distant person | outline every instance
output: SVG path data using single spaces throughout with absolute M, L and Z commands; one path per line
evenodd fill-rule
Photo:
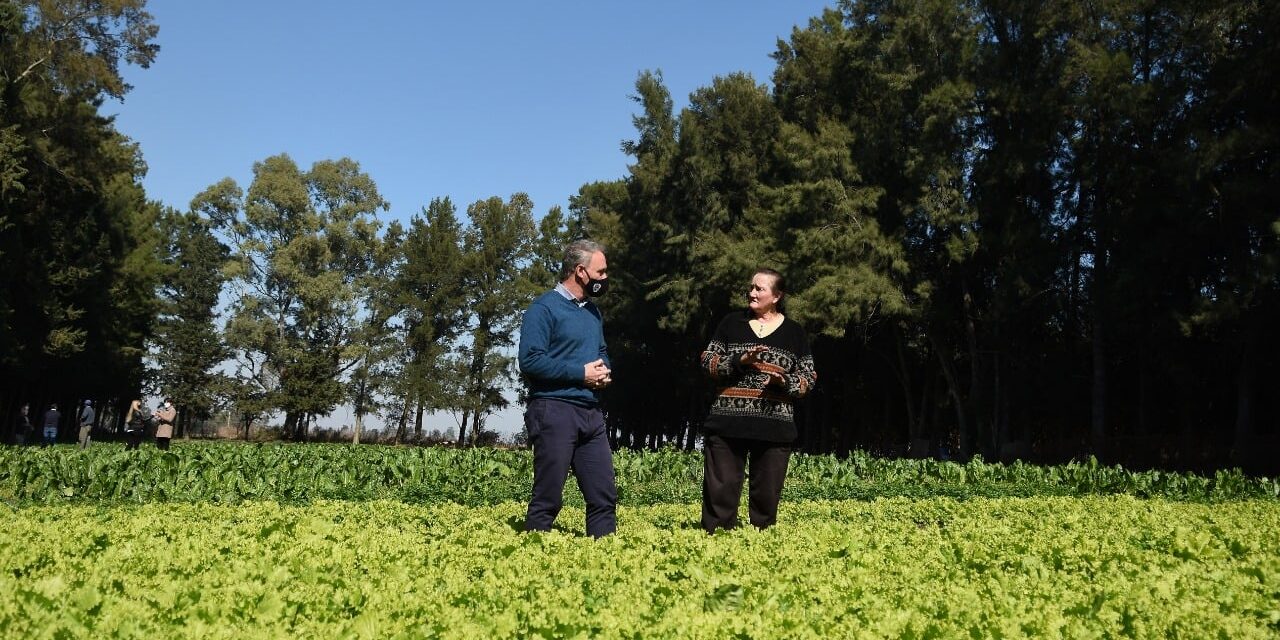
M 91 432 L 95 419 L 95 414 L 91 400 L 84 400 L 83 406 L 79 418 L 79 433 L 78 438 L 79 446 L 82 450 L 86 448 L 90 445 Z
M 533 301 L 523 317 L 518 353 L 519 367 L 530 391 L 524 420 L 534 455 L 534 480 L 525 526 L 527 531 L 549 531 L 562 506 L 564 484 L 571 468 L 586 502 L 586 533 L 598 538 L 615 532 L 617 492 L 611 450 L 597 394 L 611 383 L 611 373 L 603 333 L 601 312 L 591 299 L 607 290 L 607 260 L 600 244 L 581 239 L 566 246 L 559 284 Z
M 139 448 L 149 422 L 153 420 L 141 400 L 132 400 L 125 417 L 125 432 L 126 450 Z
M 51 403 L 49 409 L 46 411 L 43 422 L 43 446 L 51 446 L 56 443 L 58 428 L 60 420 L 60 414 L 56 403 Z
M 13 441 L 15 445 L 20 446 L 25 445 L 27 436 L 32 431 L 33 427 L 29 414 L 29 404 L 23 403 L 16 418 L 14 425 Z
M 738 526 L 738 508 L 747 466 L 751 470 L 748 494 L 750 524 L 762 529 L 774 524 L 793 443 L 798 435 L 793 417 L 795 401 L 808 393 L 817 381 L 807 335 L 799 324 L 785 317 L 781 310 L 786 287 L 782 275 L 771 269 L 761 269 L 754 273 L 747 295 L 748 309 L 731 313 L 721 320 L 700 358 L 701 366 L 718 382 L 718 392 L 705 423 L 702 527 L 709 533 Z
M 154 416 L 157 422 L 155 438 L 157 448 L 168 451 L 173 433 L 174 423 L 176 416 L 176 410 L 173 405 L 171 399 L 165 398 L 162 406 L 155 411 Z

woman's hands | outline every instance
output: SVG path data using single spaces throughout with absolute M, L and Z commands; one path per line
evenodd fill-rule
M 776 366 L 765 363 L 760 358 L 760 354 L 768 350 L 768 347 L 763 345 L 757 345 L 744 352 L 739 361 L 740 366 L 747 369 L 754 369 L 762 373 L 766 374 L 769 378 L 767 385 L 772 385 L 785 387 L 785 378 L 782 372 L 778 371 Z
M 758 355 L 768 350 L 768 346 L 758 345 L 749 349 L 743 353 L 739 361 L 740 365 L 745 368 L 753 368 L 758 369 L 761 362 Z

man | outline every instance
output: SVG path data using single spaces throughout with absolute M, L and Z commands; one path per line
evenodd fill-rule
M 523 317 L 518 355 L 519 365 L 529 391 L 525 421 L 529 442 L 534 452 L 534 484 L 525 522 L 527 531 L 549 531 L 562 506 L 563 490 L 569 469 L 573 471 L 586 503 L 586 531 L 596 539 L 615 532 L 617 494 L 610 447 L 597 393 L 612 382 L 599 308 L 588 298 L 602 295 L 607 288 L 607 262 L 601 244 L 581 239 L 566 246 L 558 286 L 534 300 Z
M 89 446 L 92 427 L 95 419 L 95 413 L 93 409 L 91 400 L 84 400 L 82 411 L 81 410 L 79 421 L 80 426 L 78 439 L 80 448 L 84 449 Z
M 56 403 L 51 403 L 49 408 L 44 417 L 43 424 L 43 439 L 42 446 L 52 446 L 56 442 L 58 427 L 60 420 L 60 414 Z

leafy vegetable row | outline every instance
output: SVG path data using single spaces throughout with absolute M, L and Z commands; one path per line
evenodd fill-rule
M 472 506 L 528 498 L 532 475 L 529 451 L 371 446 L 198 443 L 178 443 L 168 453 L 149 448 L 129 452 L 116 445 L 99 445 L 84 451 L 70 447 L 36 448 L 0 448 L 0 498 L 21 503 L 74 500 L 235 502 L 246 498 L 296 502 L 320 499 L 395 499 L 418 503 L 455 502 Z M 823 456 L 795 456 L 788 475 L 784 499 L 867 499 L 886 496 L 1008 497 L 1046 495 L 1127 495 L 1198 501 L 1280 497 L 1280 479 L 1249 477 L 1233 469 L 1210 476 L 1154 471 L 1137 472 L 1089 461 L 1056 466 L 986 463 L 977 458 L 963 464 L 942 461 L 883 459 L 858 452 L 846 459 Z M 633 505 L 692 502 L 699 499 L 702 464 L 701 454 L 668 450 L 655 452 L 617 452 L 615 458 L 621 502 Z M 580 497 L 571 487 L 565 494 L 569 504 L 580 504 Z

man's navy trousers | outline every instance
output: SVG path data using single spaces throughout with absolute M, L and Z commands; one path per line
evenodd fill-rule
M 608 535 L 616 531 L 616 513 L 617 493 L 610 448 L 602 412 L 598 407 L 586 407 L 551 398 L 532 398 L 528 402 L 525 418 L 529 441 L 534 453 L 534 482 L 526 519 L 526 531 L 549 531 L 562 506 L 564 485 L 571 468 L 583 494 L 586 505 L 586 533 L 594 537 Z

